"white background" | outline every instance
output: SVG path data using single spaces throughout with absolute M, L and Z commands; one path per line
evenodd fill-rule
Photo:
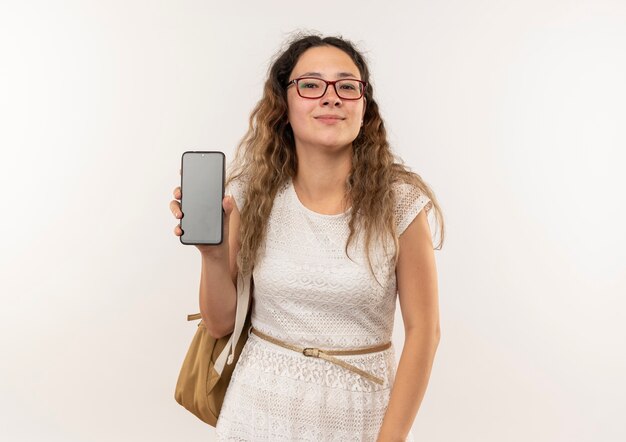
M 261 94 L 269 60 L 294 30 L 313 30 L 354 40 L 370 60 L 375 92 L 395 151 L 432 186 L 447 218 L 445 249 L 437 252 L 442 337 L 427 392 L 413 427 L 418 442 L 624 441 L 625 374 L 626 221 L 624 168 L 626 156 L 626 5 L 624 1 L 495 0 L 244 2 L 118 0 L 114 1 L 2 1 L 0 8 L 0 124 L 2 215 L 0 338 L 0 439 L 7 441 L 150 441 L 213 440 L 214 431 L 179 406 L 172 398 L 178 371 L 195 327 L 185 316 L 198 310 L 200 258 L 196 248 L 182 246 L 172 232 L 177 223 L 167 208 L 179 179 L 180 156 L 184 150 L 217 149 L 230 156 L 247 127 L 248 115 Z M 394 343 L 402 349 L 402 322 L 397 311 Z

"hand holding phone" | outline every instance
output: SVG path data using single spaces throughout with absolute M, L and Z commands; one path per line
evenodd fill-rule
M 181 160 L 180 212 L 182 217 L 180 227 L 181 232 L 179 236 L 182 244 L 191 245 L 217 245 L 222 244 L 224 237 L 224 214 L 223 210 L 225 163 L 225 157 L 222 152 L 210 151 L 188 151 L 183 153 Z
M 224 212 L 224 217 L 223 240 L 221 245 L 195 245 L 201 253 L 206 256 L 210 256 L 214 259 L 220 260 L 224 259 L 228 256 L 230 215 L 234 209 L 234 199 L 230 196 L 225 196 L 222 201 L 222 205 Z M 184 215 L 181 210 L 180 200 L 182 196 L 181 187 L 178 186 L 173 189 L 173 195 L 175 199 L 170 202 L 170 209 L 177 220 L 181 219 Z M 179 224 L 177 224 L 174 229 L 174 234 L 179 237 L 181 236 L 183 232 Z

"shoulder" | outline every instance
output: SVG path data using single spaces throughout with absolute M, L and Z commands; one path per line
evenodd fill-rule
M 404 181 L 397 181 L 392 187 L 395 199 L 395 205 L 394 210 L 395 214 L 397 235 L 401 235 L 423 209 L 427 214 L 432 209 L 432 201 L 427 195 L 425 191 L 415 184 Z
M 238 208 L 240 210 L 243 208 L 245 201 L 247 190 L 246 180 L 240 176 L 238 177 L 228 179 L 225 189 L 225 194 L 233 197 Z
M 272 189 L 264 188 L 260 191 L 258 179 L 253 181 L 247 177 L 242 175 L 231 177 L 227 180 L 225 188 L 225 194 L 232 196 L 235 200 L 238 209 L 242 210 L 249 196 L 252 201 L 257 201 L 258 198 L 263 197 L 269 193 L 274 194 L 273 201 L 283 197 L 291 183 L 290 177 L 280 184 L 277 185 L 277 189 Z

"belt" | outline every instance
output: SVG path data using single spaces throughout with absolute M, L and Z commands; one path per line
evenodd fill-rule
M 333 355 L 358 355 L 379 352 L 390 348 L 392 344 L 391 342 L 370 347 L 350 350 L 324 350 L 317 348 L 306 348 L 287 343 L 266 334 L 252 327 L 249 332 L 250 332 L 265 340 L 277 345 L 297 352 L 309 357 L 319 358 L 336 364 L 346 369 L 354 372 L 373 382 L 382 385 L 384 380 L 343 361 L 343 360 L 333 357 Z

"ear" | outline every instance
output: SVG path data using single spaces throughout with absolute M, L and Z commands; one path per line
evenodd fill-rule
M 363 98 L 363 108 L 361 120 L 361 126 L 363 126 L 363 121 L 367 105 L 367 102 L 365 96 Z
M 363 107 L 362 120 L 363 118 L 364 117 L 367 105 L 367 101 L 364 95 L 363 100 Z

